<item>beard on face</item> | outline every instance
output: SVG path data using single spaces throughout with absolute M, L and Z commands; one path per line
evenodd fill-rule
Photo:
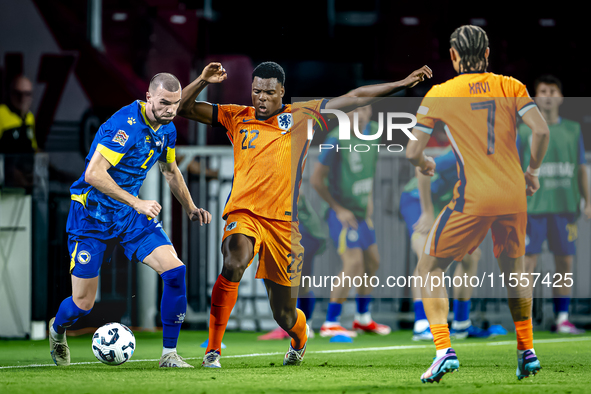
M 152 107 L 152 112 L 154 117 L 159 124 L 164 125 L 171 123 L 174 118 L 174 117 L 169 118 L 165 118 L 157 115 L 155 111 L 154 107 Z

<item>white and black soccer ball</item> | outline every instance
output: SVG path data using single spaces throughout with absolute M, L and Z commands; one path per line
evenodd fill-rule
M 92 349 L 95 356 L 98 360 L 108 365 L 120 365 L 129 360 L 132 356 L 135 350 L 135 339 L 134 335 L 130 329 L 124 325 L 119 323 L 109 323 L 97 329 L 92 338 Z

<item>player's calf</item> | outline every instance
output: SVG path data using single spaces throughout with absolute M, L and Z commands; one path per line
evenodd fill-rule
M 283 308 L 279 308 L 279 310 L 273 310 L 273 316 L 275 320 L 280 327 L 286 331 L 289 331 L 296 324 L 298 317 L 297 311 L 290 306 L 286 306 Z
M 300 310 L 296 308 L 296 319 L 292 327 L 286 330 L 292 339 L 291 343 L 291 347 L 295 349 L 304 349 L 308 339 L 309 327 L 306 323 L 306 319 L 304 313 Z
M 185 317 L 187 306 L 185 279 L 186 267 L 182 265 L 166 271 L 161 274 L 164 284 L 161 302 L 161 318 L 163 326 L 163 358 L 168 354 L 176 353 L 176 347 L 181 327 Z M 174 364 L 175 359 L 178 365 L 183 364 L 175 358 L 170 364 Z

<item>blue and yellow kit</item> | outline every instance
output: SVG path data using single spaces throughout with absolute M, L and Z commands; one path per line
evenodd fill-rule
M 108 261 L 116 244 L 122 245 L 128 258 L 132 261 L 141 262 L 158 246 L 172 244 L 162 228 L 161 223 L 137 212 L 131 207 L 104 194 L 85 181 L 85 173 L 91 159 L 97 150 L 111 165 L 107 173 L 121 188 L 136 197 L 149 170 L 158 161 L 170 163 L 175 160 L 176 129 L 172 123 L 161 125 L 156 131 L 151 127 L 146 117 L 145 102 L 136 101 L 117 112 L 101 126 L 96 135 L 86 160 L 86 168 L 83 174 L 70 188 L 72 201 L 67 224 L 69 250 L 71 258 L 70 270 L 73 275 L 83 278 L 92 278 L 98 276 L 102 263 Z

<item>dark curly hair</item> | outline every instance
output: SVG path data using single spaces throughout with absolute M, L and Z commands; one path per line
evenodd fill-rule
M 277 80 L 283 87 L 285 80 L 285 73 L 282 67 L 278 64 L 274 62 L 263 62 L 256 67 L 253 71 L 252 76 L 253 81 L 255 77 L 259 77 L 265 79 L 277 78 Z
M 560 80 L 556 77 L 552 75 L 548 74 L 541 76 L 535 80 L 534 85 L 534 92 L 537 92 L 538 85 L 542 83 L 550 85 L 556 85 L 561 92 L 562 92 L 562 84 Z

